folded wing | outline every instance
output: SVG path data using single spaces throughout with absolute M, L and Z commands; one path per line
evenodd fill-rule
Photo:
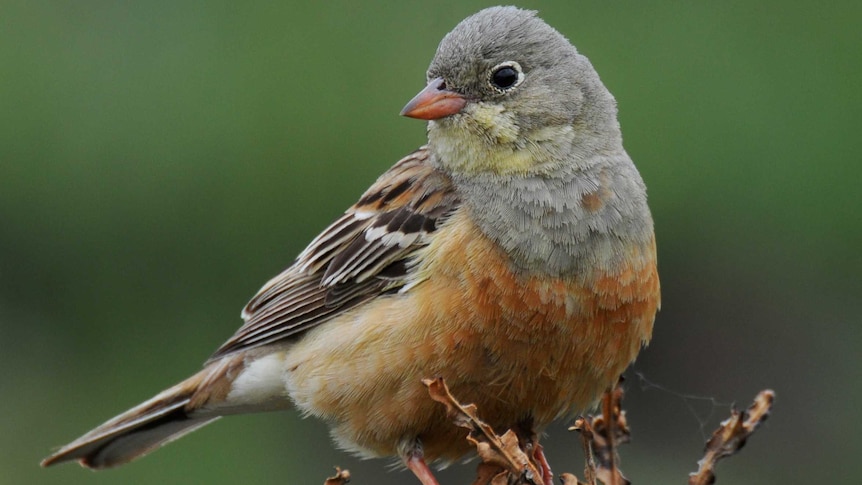
M 265 284 L 246 306 L 242 313 L 245 323 L 210 359 L 216 359 L 235 351 L 261 346 L 295 336 L 381 294 L 402 291 L 418 283 L 419 276 L 411 273 L 418 250 L 427 245 L 440 225 L 461 205 L 448 177 L 427 163 L 428 155 L 427 148 L 423 147 L 401 160 L 378 179 L 356 204 L 312 241 L 291 266 Z

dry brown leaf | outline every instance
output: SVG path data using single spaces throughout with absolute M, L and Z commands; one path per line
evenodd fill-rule
M 489 485 L 509 485 L 510 483 L 511 473 L 504 471 L 493 477 Z M 517 483 L 521 483 L 520 481 Z
M 350 481 L 350 474 L 349 470 L 343 470 L 336 466 L 335 468 L 336 472 L 335 476 L 327 478 L 323 485 L 344 485 Z
M 741 413 L 736 409 L 732 409 L 730 418 L 722 422 L 706 444 L 704 457 L 698 461 L 698 471 L 690 474 L 689 485 L 710 485 L 716 482 L 715 469 L 716 463 L 722 458 L 735 454 L 743 447 L 747 439 L 769 416 L 775 397 L 774 390 L 762 390 L 755 398 L 753 403 L 748 409 Z
M 559 476 L 563 485 L 589 485 L 584 482 L 580 481 L 574 474 L 564 473 Z
M 494 479 L 499 475 L 508 476 L 508 472 L 503 468 L 499 466 L 486 463 L 480 463 L 477 467 L 477 476 L 472 485 L 485 485 L 492 484 Z
M 476 447 L 478 455 L 483 462 L 501 467 L 505 469 L 514 469 L 522 470 L 529 462 L 526 455 L 520 448 L 518 439 L 516 435 L 513 431 L 509 430 L 503 435 L 498 437 L 492 442 L 484 440 L 484 435 L 477 440 L 472 434 L 466 438 L 472 444 Z
M 447 416 L 459 426 L 470 429 L 468 439 L 477 449 L 479 455 L 483 462 L 502 467 L 523 483 L 535 485 L 541 485 L 541 475 L 538 469 L 520 447 L 518 437 L 513 431 L 509 430 L 501 436 L 497 435 L 491 427 L 478 418 L 476 407 L 472 404 L 462 405 L 450 392 L 443 379 L 439 377 L 435 379 L 422 379 L 428 390 L 431 398 L 445 405 L 447 410 Z M 499 476 L 494 477 L 491 483 L 497 485 Z M 507 483 L 507 480 L 498 483 Z

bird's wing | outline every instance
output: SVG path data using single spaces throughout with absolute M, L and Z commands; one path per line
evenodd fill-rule
M 425 146 L 401 160 L 379 178 L 356 204 L 312 241 L 291 266 L 265 284 L 243 310 L 244 325 L 216 351 L 211 360 L 236 351 L 266 345 L 298 334 L 382 294 L 402 290 L 417 283 L 411 261 L 417 250 L 428 244 L 437 229 L 450 214 L 461 205 L 448 177 L 427 164 L 428 152 Z

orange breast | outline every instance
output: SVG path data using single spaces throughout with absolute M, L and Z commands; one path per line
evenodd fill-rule
M 632 247 L 626 263 L 613 273 L 596 271 L 568 278 L 550 278 L 539 275 L 526 276 L 515 273 L 497 247 L 468 223 L 453 226 L 471 229 L 443 235 L 440 240 L 451 238 L 432 260 L 448 263 L 433 267 L 434 278 L 425 282 L 420 303 L 424 321 L 433 322 L 436 338 L 428 340 L 427 357 L 435 374 L 425 377 L 443 376 L 456 396 L 463 401 L 477 404 L 481 416 L 495 427 L 507 428 L 530 417 L 538 428 L 543 428 L 556 418 L 583 410 L 615 381 L 649 339 L 659 302 L 659 282 L 656 269 L 654 242 L 647 247 Z M 434 440 L 425 435 L 423 442 L 428 453 Z M 445 443 L 439 451 L 446 455 Z
M 302 410 L 333 422 L 333 435 L 343 447 L 370 456 L 396 454 L 398 446 L 417 438 L 422 442 L 426 458 L 458 459 L 470 450 L 463 431 L 445 418 L 443 407 L 430 399 L 420 379 L 443 376 L 456 398 L 477 404 L 480 416 L 501 432 L 531 417 L 538 430 L 557 418 L 586 408 L 615 380 L 649 339 L 660 296 L 654 246 L 631 249 L 630 262 L 614 273 L 594 272 L 567 279 L 515 274 L 498 248 L 470 223 L 453 221 L 438 232 L 417 270 L 428 277 L 406 293 L 379 298 L 311 331 L 288 354 L 292 370 L 289 386 L 292 398 Z

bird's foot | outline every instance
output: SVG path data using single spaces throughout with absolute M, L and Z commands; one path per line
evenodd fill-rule
M 410 446 L 402 456 L 406 467 L 418 478 L 422 485 L 440 485 L 434 476 L 432 471 L 424 459 L 422 448 L 420 443 L 416 442 Z
M 543 451 L 543 448 L 536 439 L 533 443 L 533 453 L 532 458 L 541 472 L 544 485 L 553 485 L 553 473 Z

